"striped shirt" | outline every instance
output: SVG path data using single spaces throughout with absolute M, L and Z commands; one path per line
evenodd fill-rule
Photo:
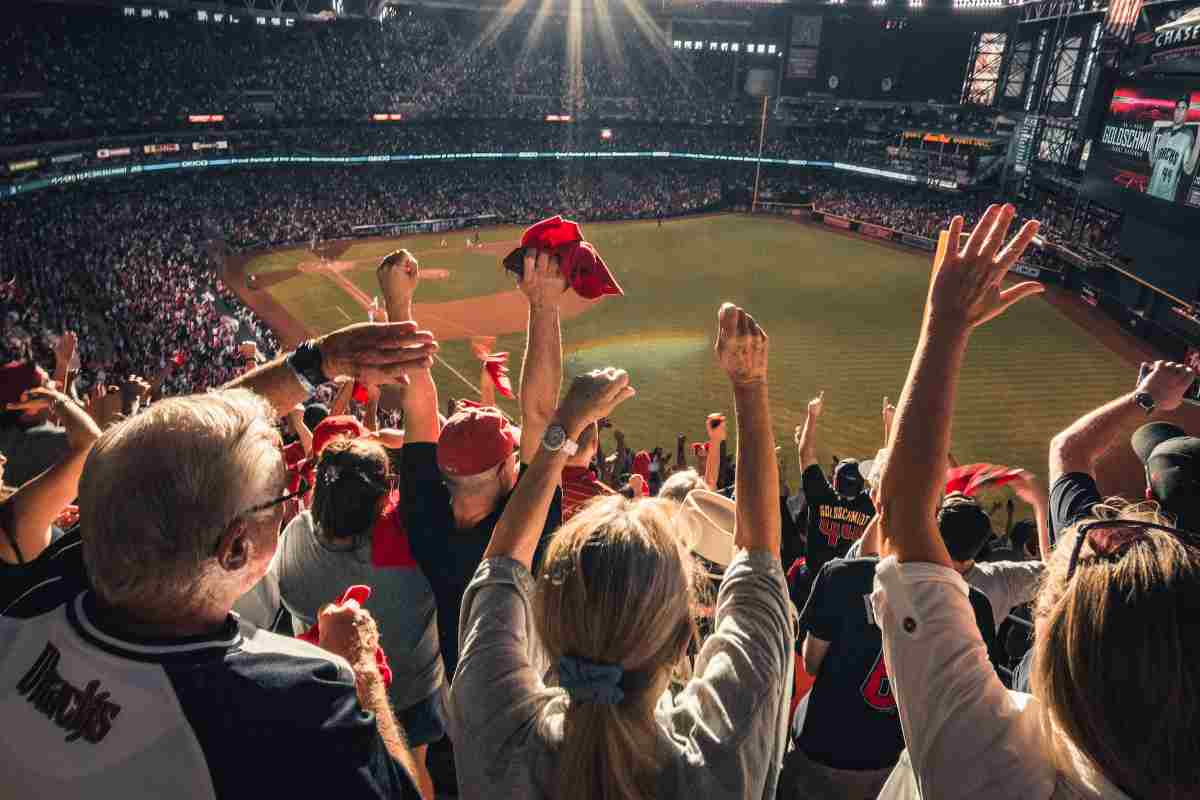
M 562 489 L 563 493 L 562 518 L 564 522 L 577 513 L 592 497 L 612 495 L 615 491 L 595 478 L 594 474 L 588 467 L 570 466 L 565 466 L 562 473 Z

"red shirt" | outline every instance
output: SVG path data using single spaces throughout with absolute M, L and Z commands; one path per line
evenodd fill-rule
M 586 467 L 565 466 L 562 473 L 562 518 L 564 522 L 578 512 L 580 508 L 592 498 L 598 496 L 615 494 L 614 490 L 597 480 L 591 470 Z

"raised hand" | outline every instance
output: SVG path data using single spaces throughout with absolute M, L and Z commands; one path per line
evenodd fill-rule
M 1154 401 L 1156 410 L 1169 411 L 1177 409 L 1182 403 L 1184 395 L 1196 378 L 1196 372 L 1182 363 L 1160 361 L 1153 362 L 1149 373 L 1137 386 L 1137 391 L 1150 394 Z M 1148 364 L 1142 363 L 1143 369 Z
M 152 390 L 150 383 L 136 375 L 130 375 L 120 385 L 122 409 L 127 413 L 132 413 L 137 407 L 144 406 L 149 400 Z
M 415 321 L 385 323 L 360 323 L 346 327 L 320 338 L 317 343 L 322 359 L 322 370 L 327 377 L 347 376 L 366 384 L 408 384 L 407 370 L 429 368 L 438 346 L 431 332 L 418 330 Z
M 51 417 L 58 421 L 65 428 L 68 444 L 73 449 L 88 449 L 101 434 L 102 423 L 95 421 L 66 394 L 43 387 L 37 387 L 24 392 L 19 402 L 7 404 L 7 411 L 20 411 L 32 414 L 48 409 Z M 117 403 L 112 403 L 116 410 L 112 414 L 112 420 L 119 416 L 119 395 Z
M 73 331 L 67 330 L 62 334 L 57 343 L 54 350 L 56 363 L 60 371 L 70 368 L 71 363 L 78 345 L 78 337 Z
M 890 438 L 890 434 L 896 411 L 895 406 L 891 403 L 889 398 L 886 395 L 883 399 L 881 414 L 883 427 L 884 439 L 885 444 Z
M 819 418 L 823 412 L 823 400 L 824 392 L 823 390 L 819 392 L 818 396 L 810 400 L 807 406 L 807 411 L 809 415 L 815 418 Z
M 706 428 L 710 442 L 720 442 L 727 440 L 727 428 L 725 424 L 726 419 L 724 415 L 719 413 L 713 413 L 708 415 L 706 422 Z
M 528 247 L 525 251 L 523 273 L 518 279 L 518 287 L 526 297 L 531 308 L 558 308 L 566 289 L 566 281 L 561 275 L 558 257 L 545 250 L 534 250 Z
M 1046 492 L 1037 481 L 1034 474 L 1023 470 L 1010 484 L 1015 495 L 1022 500 L 1035 508 L 1045 503 L 1047 498 Z
M 1014 304 L 1044 290 L 1038 282 L 1024 282 L 1004 290 L 999 288 L 1009 270 L 1021 257 L 1032 242 L 1040 227 L 1038 221 L 1027 221 L 1014 238 L 1005 245 L 1005 241 L 1015 215 L 1015 207 L 1010 204 L 990 206 L 973 230 L 966 244 L 959 247 L 964 223 L 962 216 L 955 216 L 939 239 L 928 303 L 931 323 L 944 321 L 970 330 L 998 316 Z
M 374 654 L 379 642 L 378 628 L 370 612 L 360 607 L 357 601 L 352 599 L 341 605 L 327 605 L 318 612 L 319 632 L 319 646 L 346 659 L 352 665 L 374 664 Z
M 399 249 L 384 257 L 377 269 L 377 279 L 381 290 L 384 294 L 387 305 L 391 308 L 396 298 L 406 298 L 410 302 L 419 282 L 419 260 L 405 249 Z
M 85 402 L 84 409 L 101 429 L 105 429 L 113 423 L 119 420 L 121 413 L 121 393 L 117 387 L 107 387 L 102 384 L 97 384 L 89 392 Z
M 575 377 L 558 410 L 558 418 L 567 430 L 579 430 L 602 417 L 608 416 L 616 407 L 636 393 L 629 381 L 629 377 L 625 370 L 610 368 L 600 369 Z
M 768 337 L 751 315 L 733 304 L 725 303 L 720 308 L 718 314 L 718 332 L 714 350 L 718 362 L 735 386 L 765 383 L 767 378 L 768 346 Z

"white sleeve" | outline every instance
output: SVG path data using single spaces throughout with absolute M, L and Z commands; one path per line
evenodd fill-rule
M 1005 800 L 1016 797 L 1038 800 L 1050 797 L 1057 776 L 1041 742 L 1036 711 L 1030 696 L 1006 691 L 991 665 L 967 597 L 967 584 L 958 573 L 946 567 L 925 563 L 900 563 L 891 556 L 878 564 L 871 604 L 883 636 L 885 660 L 898 705 L 905 741 L 923 798 L 987 800 Z

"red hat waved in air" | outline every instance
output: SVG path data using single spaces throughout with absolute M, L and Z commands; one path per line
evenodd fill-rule
M 623 291 L 596 249 L 591 243 L 584 241 L 579 224 L 558 215 L 541 221 L 528 228 L 523 234 L 520 247 L 510 253 L 504 260 L 505 267 L 519 275 L 523 272 L 524 249 L 531 248 L 549 251 L 559 258 L 560 273 L 574 291 L 584 299 L 597 299 L 605 295 L 624 295 Z

